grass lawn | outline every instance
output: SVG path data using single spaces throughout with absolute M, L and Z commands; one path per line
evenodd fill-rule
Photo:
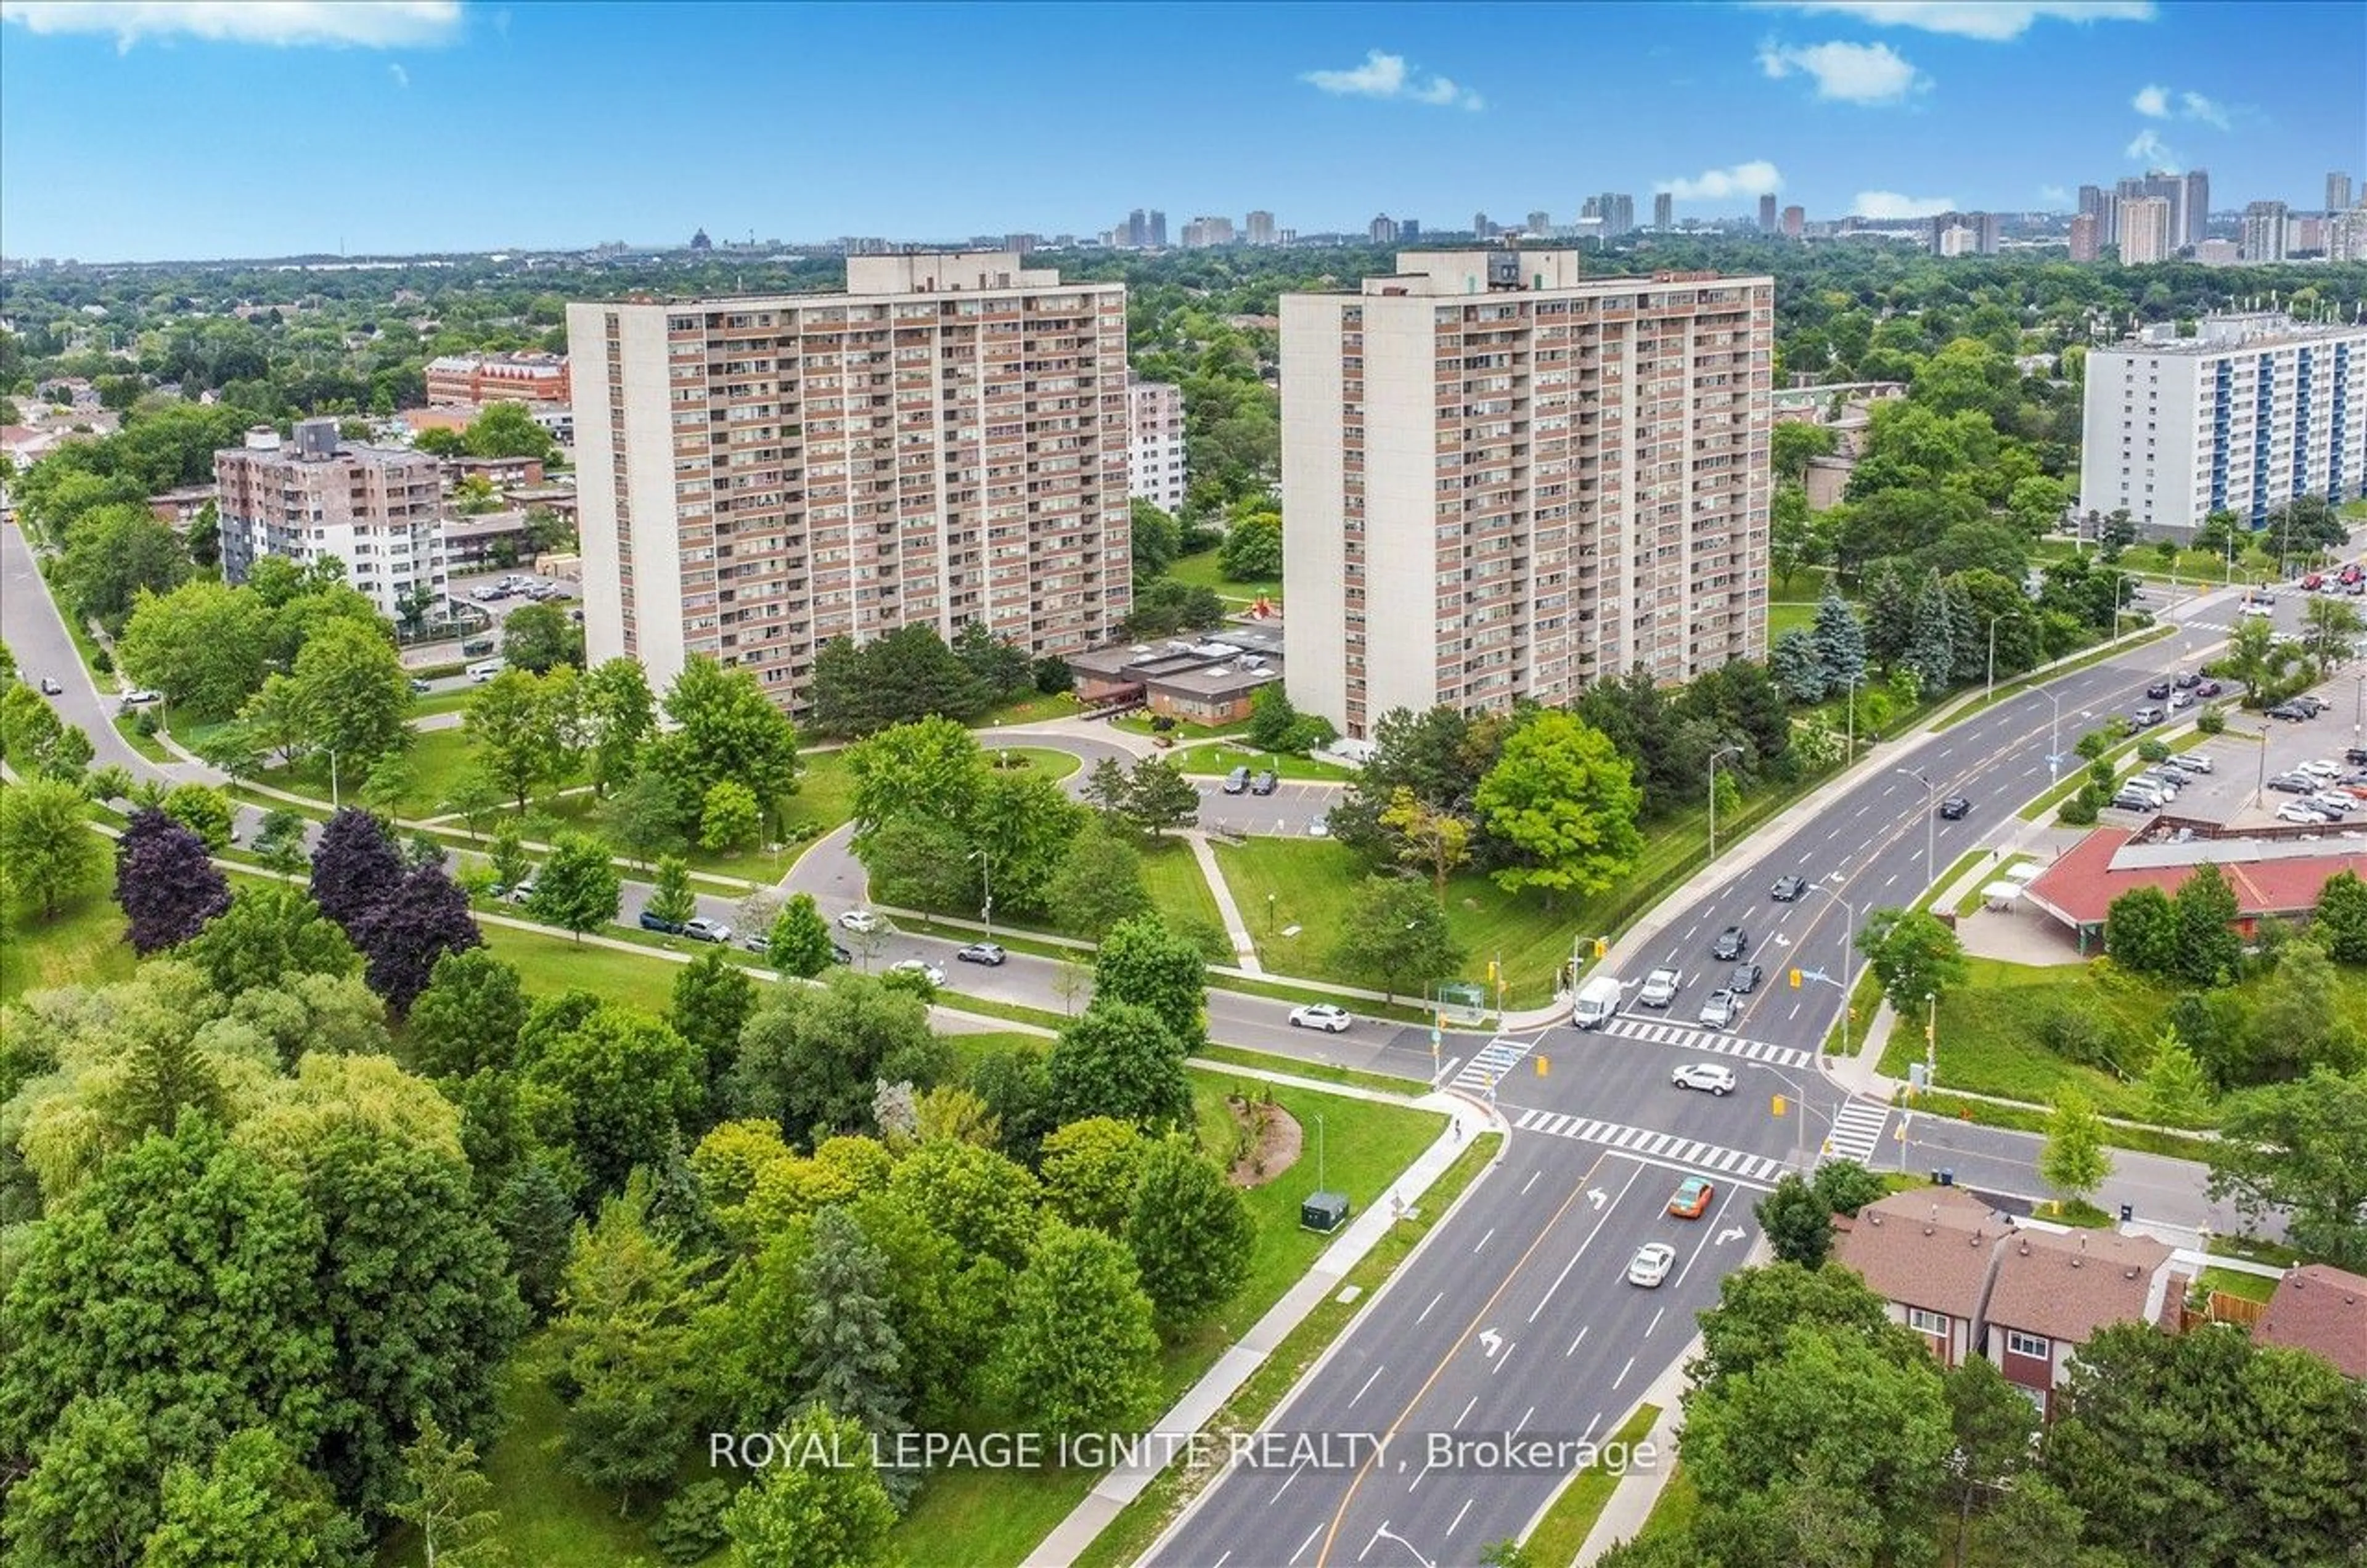
M 1767 635 L 1771 645 L 1786 632 L 1795 629 L 1807 630 L 1813 627 L 1817 608 L 1816 601 L 1771 603 L 1769 606 Z
M 1247 604 L 1262 595 L 1279 607 L 1283 590 L 1281 582 L 1247 583 L 1231 581 L 1222 574 L 1219 548 L 1214 548 L 1178 558 L 1164 574 L 1187 587 L 1208 587 L 1228 602 Z
M 0 1003 L 10 1002 L 28 991 L 75 984 L 102 985 L 132 977 L 133 952 L 124 940 L 125 919 L 112 899 L 112 840 L 105 840 L 108 852 L 85 884 L 60 903 L 59 914 L 45 922 L 37 905 L 15 900 L 0 910 Z
M 1158 915 L 1173 929 L 1195 929 L 1204 925 L 1221 932 L 1225 927 L 1218 907 L 1190 846 L 1182 840 L 1163 839 L 1142 846 L 1141 860 L 1143 880 Z
M 2216 1268 L 2205 1268 L 2198 1283 L 2204 1290 L 2264 1303 L 2271 1299 L 2278 1281 L 2271 1278 L 2243 1271 Z
M 811 829 L 806 838 L 819 838 L 850 819 L 854 779 L 845 766 L 843 750 L 806 754 L 800 758 L 797 792 L 788 800 L 785 809 L 786 820 L 793 826 Z
M 1524 1543 L 1536 1562 L 1560 1564 L 1573 1562 L 1620 1482 L 1623 1475 L 1598 1463 L 1579 1473 L 1557 1495 Z M 1603 1443 L 1605 1450 L 1615 1446 L 1623 1455 L 1644 1438 L 1661 1412 L 1659 1406 L 1645 1403 Z M 1672 1455 L 1656 1457 L 1655 1463 L 1673 1461 Z
M 138 728 L 136 716 L 119 714 L 111 719 L 113 726 L 125 741 L 147 760 L 161 763 L 173 763 L 179 760 L 153 736 L 142 733 Z
M 983 744 L 988 742 L 993 728 L 1003 726 L 1023 726 L 1074 716 L 1082 710 L 1076 699 L 1070 692 L 1047 695 L 1036 694 L 1017 698 L 994 707 L 974 726 Z
M 1161 731 L 1153 728 L 1150 715 L 1140 709 L 1108 721 L 1116 727 L 1141 736 L 1170 735 L 1175 743 L 1187 743 L 1203 739 L 1239 735 L 1246 728 L 1246 721 L 1219 727 L 1205 726 L 1177 719 L 1170 730 Z
M 1688 1529 L 1699 1509 L 1699 1495 L 1690 1476 L 1679 1464 L 1672 1470 L 1652 1511 L 1637 1539 L 1642 1540 L 1679 1534 Z
M 476 694 L 475 688 L 461 688 L 448 691 L 414 695 L 413 699 L 412 716 L 417 718 L 466 710 Z
M 481 926 L 490 951 L 519 970 L 524 989 L 538 996 L 554 996 L 572 987 L 589 989 L 610 1000 L 662 1017 L 671 1007 L 672 988 L 679 966 L 598 945 L 574 943 L 570 938 L 487 922 Z
M 471 749 L 461 728 L 414 733 L 403 757 L 411 772 L 411 784 L 396 814 L 408 818 L 440 815 L 458 781 L 471 764 Z M 316 754 L 293 766 L 266 769 L 257 775 L 257 783 L 329 802 L 333 795 L 330 759 L 324 754 Z M 342 803 L 354 803 L 367 778 L 367 771 L 340 767 L 334 782 L 334 795 Z
M 1176 748 L 1167 759 L 1182 767 L 1188 775 L 1222 776 L 1237 766 L 1248 766 L 1253 773 L 1272 767 L 1284 780 L 1326 782 L 1347 781 L 1355 777 L 1355 770 L 1302 756 L 1261 750 L 1244 742 L 1213 742 Z

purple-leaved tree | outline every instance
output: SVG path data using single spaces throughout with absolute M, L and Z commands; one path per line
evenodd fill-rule
M 362 929 L 395 895 L 405 875 L 406 867 L 391 836 L 379 818 L 365 811 L 348 807 L 338 812 L 323 829 L 312 859 L 311 891 L 322 912 L 345 930 L 357 947 L 367 948 Z
M 117 847 L 116 898 L 129 919 L 128 936 L 137 953 L 143 957 L 185 942 L 231 905 L 231 895 L 224 874 L 212 864 L 202 839 L 153 806 L 135 811 Z
M 364 979 L 401 1016 L 428 986 L 437 961 L 445 953 L 481 946 L 483 939 L 470 911 L 467 895 L 437 866 L 420 866 L 404 874 L 392 895 L 362 923 L 355 933 L 368 961 Z

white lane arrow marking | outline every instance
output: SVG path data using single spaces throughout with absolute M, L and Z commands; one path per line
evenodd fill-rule
M 1742 1228 L 1730 1226 L 1717 1234 L 1714 1239 L 1714 1244 L 1722 1245 L 1731 1240 L 1740 1238 L 1745 1233 Z
M 1491 1328 L 1481 1331 L 1478 1337 L 1483 1348 L 1484 1355 L 1492 1360 L 1504 1343 L 1501 1335 Z
M 1607 1193 L 1600 1188 L 1590 1190 L 1587 1195 L 1593 1209 L 1599 1211 L 1603 1207 L 1608 1199 Z

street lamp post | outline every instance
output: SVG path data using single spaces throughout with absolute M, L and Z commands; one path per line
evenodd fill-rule
M 1995 660 L 1995 632 L 1999 622 L 2005 618 L 2021 619 L 2020 611 L 2009 610 L 1993 615 L 1988 618 L 1987 668 L 1987 692 L 1985 700 L 1993 700 L 1995 685 L 1994 669 Z
M 2044 693 L 2051 705 L 2049 749 L 2047 761 L 2051 786 L 2058 779 L 2061 756 L 2059 741 L 2060 694 L 2047 689 Z
M 982 876 L 982 897 L 981 918 L 984 927 L 985 941 L 991 942 L 992 937 L 991 919 L 992 901 L 991 872 L 991 860 L 984 848 L 972 851 L 968 858 L 980 863 Z
M 1714 863 L 1716 855 L 1716 783 L 1718 762 L 1727 757 L 1740 757 L 1741 747 L 1729 745 L 1713 753 L 1709 760 L 1707 772 L 1708 783 L 1708 859 Z
M 1855 758 L 1854 718 L 1855 708 L 1854 693 L 1858 686 L 1863 683 L 1863 674 L 1862 671 L 1850 676 L 1845 687 L 1845 698 L 1847 738 L 1844 769 L 1853 765 Z
M 1791 1090 L 1795 1106 L 1795 1163 L 1805 1176 L 1808 1168 L 1805 1148 L 1805 1125 L 1807 1105 L 1807 1098 L 1801 1085 L 1787 1075 L 1772 1067 L 1765 1067 L 1766 1071 Z
M 1935 784 L 1930 778 L 1920 771 L 1898 767 L 1893 771 L 1923 784 L 1926 794 L 1927 851 L 1927 886 L 1936 886 L 1936 830 L 1933 818 Z
M 1854 932 L 1857 925 L 1857 913 L 1855 905 L 1821 881 L 1807 884 L 1810 889 L 1822 893 L 1841 906 L 1848 919 L 1841 933 L 1843 956 L 1836 984 L 1841 993 L 1842 1056 L 1847 1059 L 1852 1054 L 1852 990 L 1849 980 L 1850 961 L 1853 953 Z
M 1936 993 L 1927 992 L 1925 998 L 1927 1005 L 1927 1020 L 1925 1061 L 1927 1088 L 1936 1086 Z

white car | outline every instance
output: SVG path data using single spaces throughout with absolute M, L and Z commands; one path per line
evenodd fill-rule
M 943 987 L 946 981 L 946 973 L 940 968 L 916 957 L 899 961 L 889 965 L 888 972 L 920 975 L 933 987 Z
M 2315 809 L 2338 819 L 2350 812 L 2360 809 L 2362 803 L 2355 797 L 2338 791 L 2323 790 L 2303 797 L 2304 802 Z
M 1328 837 L 1330 833 L 1328 817 L 1318 817 L 1309 821 L 1307 830 L 1308 836 L 1319 839 Z
M 2265 617 L 2273 615 L 2274 612 L 2272 605 L 2248 602 L 2238 606 L 2238 614 L 2243 615 Z
M 160 702 L 160 693 L 145 688 L 137 688 L 124 694 L 120 701 L 127 706 L 139 706 Z
M 732 928 L 727 923 L 704 917 L 696 917 L 685 923 L 683 934 L 693 940 L 717 943 L 730 943 L 733 934 Z
M 2215 771 L 2215 764 L 2210 757 L 2197 752 L 2187 752 L 2175 755 L 2169 759 L 2169 765 L 2186 773 L 2200 774 L 2210 774 Z
M 1681 985 L 1681 976 L 1675 969 L 1661 967 L 1650 971 L 1638 994 L 1637 1000 L 1640 1005 L 1656 1008 L 1666 1008 L 1671 1003 Z
M 1664 1282 L 1672 1268 L 1676 1256 L 1676 1248 L 1665 1243 L 1652 1242 L 1639 1247 L 1627 1269 L 1626 1279 L 1630 1284 L 1645 1288 L 1657 1288 Z
M 1720 1098 L 1734 1089 L 1738 1080 L 1732 1069 L 1721 1064 L 1706 1063 L 1690 1063 L 1678 1067 L 1672 1072 L 1671 1084 L 1678 1089 L 1704 1090 Z
M 1739 1013 L 1739 1009 L 1736 995 L 1730 990 L 1721 989 L 1713 992 L 1701 1007 L 1697 1016 L 1698 1021 L 1706 1026 L 1722 1029 L 1731 1026 Z
M 837 922 L 842 929 L 860 934 L 867 934 L 878 931 L 882 925 L 879 918 L 870 910 L 858 908 L 845 911 L 839 916 Z
M 1288 1016 L 1289 1024 L 1295 1028 L 1309 1028 L 1334 1033 L 1345 1032 L 1353 1022 L 1353 1015 L 1335 1004 L 1309 1004 L 1295 1008 Z
M 528 877 L 503 895 L 508 903 L 523 906 L 530 900 L 535 891 L 536 885 L 533 878 Z
M 2314 760 L 2298 764 L 2293 771 L 2296 773 L 2308 774 L 2320 780 L 2331 780 L 2339 776 L 2342 770 L 2339 764 L 2327 760 Z
M 2287 803 L 2280 807 L 2275 815 L 2278 821 L 2295 825 L 2324 825 L 2329 821 L 2329 816 L 2316 807 L 2296 801 Z

